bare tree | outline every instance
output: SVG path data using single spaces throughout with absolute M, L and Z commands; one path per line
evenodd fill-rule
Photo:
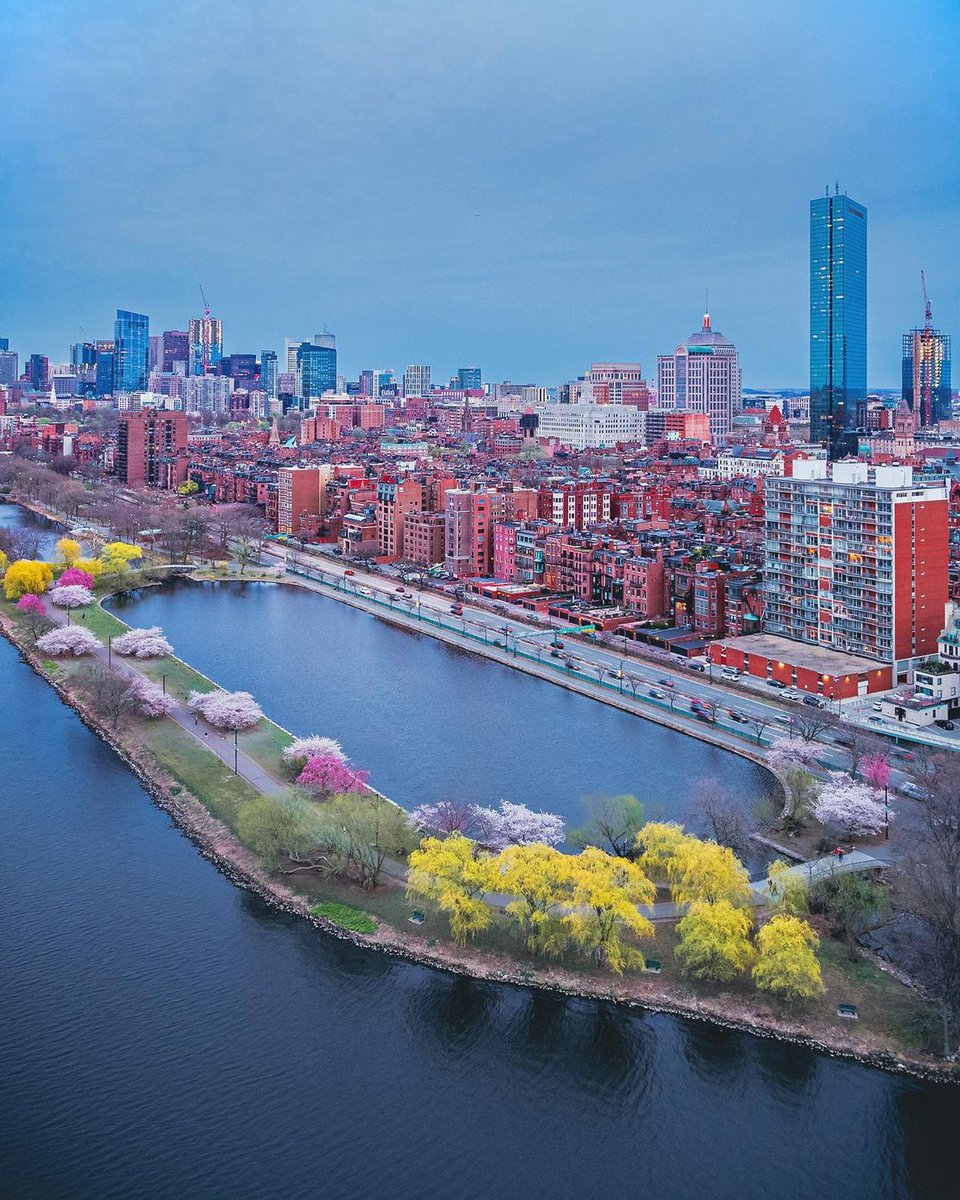
M 949 1057 L 960 1015 L 960 760 L 953 754 L 934 755 L 930 773 L 928 798 L 922 809 L 922 825 L 912 853 L 901 874 L 901 881 L 908 906 L 930 931 L 929 986 L 936 998 L 941 1018 L 944 1057 Z
M 728 847 L 740 856 L 749 846 L 749 830 L 743 814 L 736 805 L 732 796 L 714 777 L 701 779 L 695 784 L 693 794 L 696 810 L 705 819 L 714 840 L 721 845 Z
M 834 715 L 823 710 L 814 708 L 808 712 L 799 707 L 796 712 L 791 714 L 791 730 L 793 735 L 808 743 L 823 739 L 822 735 L 828 731 L 837 727 L 838 723 Z
M 765 730 L 771 723 L 770 718 L 760 714 L 748 715 L 748 722 L 755 734 L 758 747 L 761 743 L 762 735 Z
M 131 681 L 100 662 L 94 662 L 82 669 L 77 676 L 79 684 L 97 714 L 107 720 L 112 728 L 116 729 L 123 717 L 135 708 L 136 694 Z

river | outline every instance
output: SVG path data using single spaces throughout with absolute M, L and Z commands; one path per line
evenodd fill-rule
M 273 911 L 220 876 L 156 807 L 105 745 L 0 640 L 0 751 L 5 780 L 0 805 L 0 1196 L 23 1198 L 307 1197 L 466 1200 L 590 1200 L 652 1195 L 661 1200 L 737 1200 L 775 1195 L 781 1200 L 938 1200 L 956 1195 L 953 1136 L 960 1120 L 960 1089 L 893 1076 L 794 1047 L 684 1020 L 461 979 L 340 943 Z M 147 598 L 135 606 L 137 622 L 159 615 L 183 654 L 228 684 L 250 684 L 279 716 L 261 644 L 272 645 L 277 588 L 250 591 L 246 632 L 226 655 L 216 623 L 198 621 L 189 638 L 173 616 L 188 590 Z M 300 633 L 307 640 L 343 609 L 315 600 Z M 371 636 L 402 656 L 412 640 L 370 619 Z M 445 708 L 444 696 L 427 695 L 415 717 L 422 723 Z M 335 690 L 302 727 L 337 713 Z M 358 758 L 366 743 L 344 738 Z M 555 762 L 557 785 L 567 768 Z
M 750 761 L 426 636 L 410 633 L 326 596 L 274 583 L 199 584 L 182 580 L 111 601 L 108 608 L 130 624 L 162 626 L 180 656 L 227 688 L 252 690 L 272 718 L 298 734 L 320 733 L 338 738 L 357 765 L 371 769 L 374 785 L 406 807 L 451 798 L 491 805 L 503 798 L 561 814 L 572 827 L 583 820 L 582 797 L 592 793 L 634 793 L 644 804 L 647 817 L 685 820 L 698 828 L 697 781 L 714 776 L 746 811 L 776 786 L 768 772 Z

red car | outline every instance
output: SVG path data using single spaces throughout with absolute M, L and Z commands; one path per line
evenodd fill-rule
M 356 573 L 352 570 L 348 569 L 343 573 L 347 576 L 352 576 Z

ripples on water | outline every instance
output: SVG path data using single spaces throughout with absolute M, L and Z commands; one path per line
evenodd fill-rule
M 0 820 L 0 1196 L 42 1198 L 270 1197 L 501 1200 L 655 1197 L 664 1200 L 749 1198 L 877 1200 L 955 1196 L 954 1132 L 960 1119 L 957 1091 L 902 1079 L 704 1025 L 444 975 L 324 938 L 231 886 L 176 832 L 112 755 L 0 641 L 0 759 L 4 766 Z

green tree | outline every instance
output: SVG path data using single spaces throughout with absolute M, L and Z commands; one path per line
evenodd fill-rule
M 755 959 L 755 952 L 750 940 L 752 921 L 747 911 L 723 899 L 714 903 L 700 901 L 693 903 L 677 925 L 680 940 L 676 952 L 684 974 L 693 978 L 723 981 L 729 981 L 747 971 Z
M 363 889 L 373 889 L 379 885 L 387 859 L 391 856 L 406 856 L 417 843 L 418 836 L 404 811 L 377 792 L 340 794 L 316 809 L 320 840 L 329 849 L 331 868 L 338 873 L 351 874 Z
M 809 906 L 809 891 L 805 877 L 783 859 L 775 859 L 768 868 L 768 890 L 772 907 L 781 914 L 801 917 L 807 913 Z
M 583 803 L 587 818 L 584 825 L 570 832 L 569 840 L 572 845 L 582 848 L 594 846 L 618 857 L 632 857 L 635 851 L 637 837 L 644 823 L 644 810 L 639 800 L 634 795 L 622 794 L 618 795 L 602 795 L 586 798 Z
M 483 897 L 500 884 L 495 859 L 480 851 L 474 843 L 458 832 L 443 839 L 432 837 L 425 838 L 409 857 L 408 896 L 432 900 L 440 910 L 448 914 L 452 937 L 461 946 L 489 926 L 491 912 Z
M 856 938 L 873 924 L 879 922 L 889 910 L 889 902 L 886 891 L 873 879 L 860 872 L 846 872 L 822 881 L 815 890 L 815 901 L 823 910 L 851 949 Z
M 325 863 L 322 854 L 317 852 L 322 840 L 316 807 L 300 793 L 289 791 L 277 796 L 263 796 L 245 803 L 240 810 L 237 826 L 240 839 L 274 869 L 285 858 L 291 860 L 297 870 L 316 870 Z
M 756 942 L 758 955 L 752 974 L 756 986 L 760 989 L 780 996 L 792 1002 L 814 999 L 824 992 L 820 967 L 816 955 L 820 940 L 809 924 L 793 916 L 779 915 L 774 917 L 758 931 Z

